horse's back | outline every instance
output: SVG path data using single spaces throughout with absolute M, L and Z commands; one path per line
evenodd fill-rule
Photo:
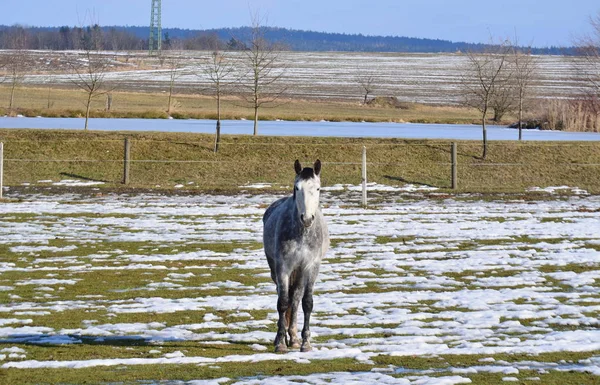
M 283 197 L 274 202 L 268 207 L 263 216 L 263 244 L 265 253 L 272 271 L 273 271 L 273 259 L 276 253 L 276 241 L 278 230 L 278 223 L 282 216 L 281 209 L 283 209 L 282 205 L 290 198 L 288 197 Z
M 267 223 L 268 220 L 276 209 L 284 203 L 290 197 L 283 197 L 285 198 L 281 198 L 274 202 L 268 207 L 263 216 L 263 223 Z

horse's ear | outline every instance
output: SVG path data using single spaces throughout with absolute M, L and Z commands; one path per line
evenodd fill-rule
M 296 160 L 294 164 L 295 171 L 298 176 L 301 172 L 302 170 L 302 167 L 299 161 L 300 160 Z
M 318 158 L 314 164 L 314 173 L 318 176 L 320 175 L 321 169 L 321 162 Z

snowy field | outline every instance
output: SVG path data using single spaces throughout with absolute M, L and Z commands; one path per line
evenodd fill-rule
M 18 196 L 22 199 L 0 204 L 0 366 L 14 378 L 31 376 L 43 369 L 83 373 L 113 368 L 124 372 L 161 367 L 165 374 L 156 380 L 180 380 L 167 374 L 181 366 L 192 365 L 205 373 L 190 384 L 318 384 L 335 383 L 370 384 L 553 383 L 574 375 L 582 383 L 600 383 L 600 198 L 575 189 L 569 198 L 556 196 L 552 188 L 538 200 L 507 199 L 495 201 L 476 196 L 434 196 L 426 199 L 415 186 L 372 194 L 369 209 L 358 208 L 358 192 L 339 185 L 323 193 L 323 205 L 333 244 L 323 263 L 316 291 L 312 328 L 314 352 L 278 355 L 271 352 L 276 328 L 276 294 L 261 247 L 263 211 L 277 196 L 259 194 L 226 196 L 96 195 Z M 282 377 L 260 365 L 285 364 L 292 372 Z M 228 368 L 248 366 L 257 370 L 250 376 L 235 377 Z
M 467 62 L 466 56 L 458 54 L 356 53 L 340 52 L 282 52 L 280 64 L 287 68 L 281 82 L 289 89 L 289 96 L 304 98 L 362 100 L 363 96 L 358 78 L 375 76 L 374 95 L 396 96 L 401 101 L 434 104 L 458 104 L 461 98 L 459 90 L 460 80 Z M 107 74 L 106 80 L 118 85 L 119 90 L 142 90 L 166 92 L 169 88 L 170 74 L 169 64 L 172 58 L 176 59 L 177 67 L 176 86 L 178 91 L 197 92 L 211 84 L 202 66 L 209 62 L 212 52 L 208 51 L 168 51 L 169 59 L 162 66 L 157 58 L 149 57 L 146 52 L 104 52 L 113 62 L 115 71 Z M 534 93 L 540 98 L 557 97 L 567 97 L 580 92 L 585 81 L 573 75 L 574 63 L 581 59 L 558 56 L 538 56 L 539 74 Z M 68 55 L 75 55 L 75 52 L 33 51 L 41 74 L 27 76 L 24 81 L 29 84 L 61 84 L 70 83 L 71 79 L 65 72 Z M 236 70 L 236 76 L 243 76 L 243 54 L 239 52 L 226 52 Z

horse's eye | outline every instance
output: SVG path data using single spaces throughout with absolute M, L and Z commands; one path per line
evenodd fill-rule
M 317 188 L 317 191 L 320 191 L 320 188 Z
M 299 187 L 297 186 L 295 187 L 296 191 L 299 191 Z

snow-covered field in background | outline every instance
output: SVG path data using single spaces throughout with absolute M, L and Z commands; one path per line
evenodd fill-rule
M 394 191 L 383 189 L 368 210 L 357 207 L 358 192 L 343 185 L 323 192 L 323 205 L 333 241 L 317 282 L 312 327 L 314 352 L 273 355 L 270 348 L 276 325 L 276 295 L 262 250 L 254 246 L 263 239 L 261 218 L 266 206 L 278 197 L 270 195 L 201 196 L 119 195 L 88 197 L 74 195 L 21 197 L 23 201 L 0 204 L 0 246 L 6 251 L 0 258 L 0 357 L 1 368 L 83 368 L 118 365 L 185 364 L 213 365 L 226 362 L 258 362 L 268 360 L 291 360 L 299 363 L 346 358 L 370 364 L 376 356 L 484 355 L 479 365 L 438 371 L 414 371 L 404 375 L 396 366 L 364 373 L 333 373 L 254 379 L 238 379 L 240 384 L 275 383 L 327 383 L 454 384 L 470 382 L 468 373 L 503 373 L 509 382 L 523 370 L 548 371 L 572 370 L 600 375 L 600 357 L 572 363 L 526 361 L 513 364 L 485 357 L 502 353 L 586 352 L 600 350 L 600 196 L 574 196 L 567 199 L 486 201 L 471 197 L 421 200 L 414 186 Z M 254 352 L 211 358 L 179 351 L 162 353 L 159 347 L 152 358 L 121 357 L 72 360 L 40 360 L 29 353 L 30 344 L 78 344 L 85 338 L 99 340 L 131 337 L 159 345 L 167 341 L 249 345 Z M 150 276 L 116 295 L 93 283 L 97 273 L 112 271 Z M 205 316 L 194 322 L 123 322 L 97 321 L 142 313 L 163 314 L 198 311 Z M 76 327 L 58 328 L 42 321 L 43 317 L 71 310 L 89 313 L 89 317 Z M 201 243 L 239 242 L 231 254 L 202 248 Z M 212 279 L 219 269 L 238 271 L 238 278 Z M 125 242 L 141 242 L 140 250 L 122 250 Z M 87 294 L 71 298 L 69 293 L 80 288 Z M 187 295 L 198 290 L 219 294 Z M 255 311 L 266 311 L 267 317 L 254 317 Z M 243 283 L 247 277 L 256 280 L 255 284 Z M 224 320 L 222 312 L 236 316 Z M 78 253 L 83 247 L 94 251 Z
M 400 101 L 436 104 L 457 104 L 460 99 L 460 83 L 467 61 L 466 55 L 454 54 L 339 52 L 295 52 L 287 51 L 278 56 L 287 69 L 280 81 L 288 90 L 287 94 L 293 97 L 325 99 L 341 99 L 361 101 L 363 94 L 357 78 L 371 75 L 375 78 L 374 93 L 381 96 L 396 96 Z M 165 92 L 169 89 L 170 76 L 169 61 L 162 67 L 158 59 L 150 57 L 145 53 L 120 54 L 106 51 L 104 55 L 114 59 L 115 71 L 107 74 L 105 80 L 118 85 L 119 90 L 148 90 Z M 540 56 L 536 58 L 538 65 L 538 74 L 536 78 L 535 93 L 539 98 L 556 97 L 567 97 L 580 92 L 585 79 L 577 79 L 573 72 L 573 65 L 578 60 L 583 64 L 582 59 L 558 56 Z M 211 51 L 190 51 L 180 52 L 170 51 L 166 54 L 177 58 L 180 67 L 176 79 L 177 91 L 197 92 L 207 87 L 210 81 L 206 72 L 200 68 L 210 61 Z M 66 59 L 65 52 L 37 51 L 33 53 L 45 57 L 41 61 L 55 65 L 50 73 L 27 76 L 24 81 L 30 84 L 58 84 L 71 82 L 69 75 L 56 70 Z M 244 59 L 244 52 L 227 52 L 228 58 L 233 64 L 237 72 L 232 78 L 242 77 L 245 70 L 241 63 Z M 76 53 L 67 51 L 68 56 Z

